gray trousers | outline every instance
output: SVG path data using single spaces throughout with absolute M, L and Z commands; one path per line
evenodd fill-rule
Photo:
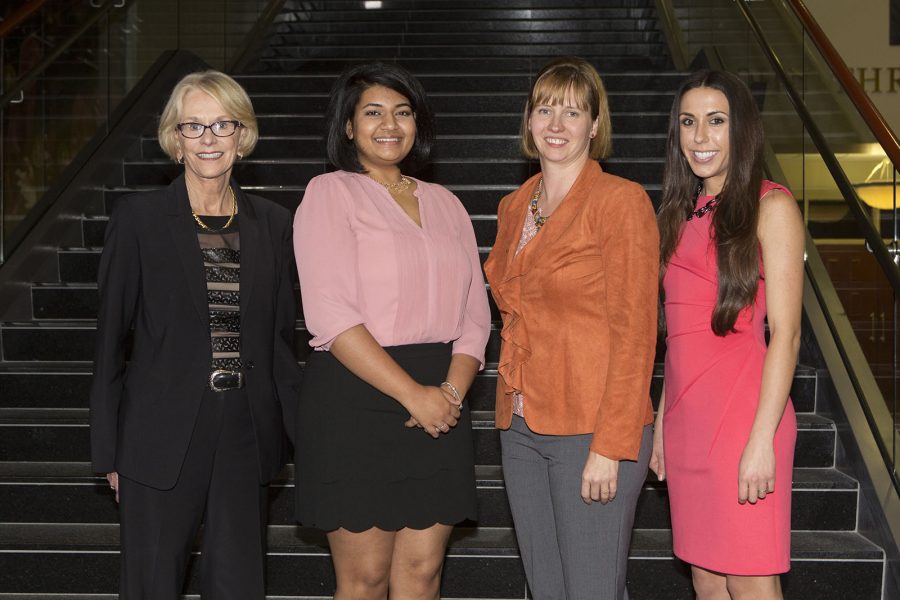
M 592 435 L 557 436 L 536 434 L 529 429 L 522 418 L 513 415 L 512 427 L 501 433 L 503 473 L 527 581 L 534 600 L 628 600 L 625 584 L 627 561 L 636 502 L 646 477 L 652 444 L 652 425 L 644 427 L 639 461 L 619 461 L 617 497 L 605 505 L 595 502 L 587 506 L 581 498 L 581 477 L 590 446 Z

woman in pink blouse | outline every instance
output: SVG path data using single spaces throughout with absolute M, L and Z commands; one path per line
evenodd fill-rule
M 434 138 L 432 114 L 420 82 L 395 65 L 373 63 L 349 68 L 334 85 L 327 114 L 329 160 L 341 170 L 312 178 L 295 217 L 294 241 L 305 317 L 314 350 L 306 363 L 297 430 L 296 467 L 297 517 L 300 522 L 326 531 L 336 572 L 336 599 L 438 598 L 443 557 L 453 524 L 476 517 L 473 446 L 469 410 L 462 401 L 483 361 L 490 327 L 490 314 L 471 220 L 458 199 L 445 188 L 404 175 L 426 161 Z

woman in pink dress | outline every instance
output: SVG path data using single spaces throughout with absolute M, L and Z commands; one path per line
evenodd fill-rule
M 763 179 L 763 126 L 750 92 L 736 76 L 722 71 L 705 71 L 694 74 L 682 84 L 671 112 L 663 194 L 658 216 L 661 238 L 661 291 L 667 335 L 665 384 L 656 422 L 651 469 L 668 482 L 675 555 L 691 564 L 694 589 L 699 599 L 782 598 L 779 575 L 790 567 L 790 512 L 792 467 L 797 421 L 788 395 L 799 350 L 805 229 L 796 203 L 786 188 Z M 767 348 L 764 331 L 766 320 L 770 334 Z

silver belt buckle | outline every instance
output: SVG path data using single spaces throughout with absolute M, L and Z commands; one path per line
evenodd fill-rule
M 239 389 L 243 387 L 243 373 L 239 371 L 223 370 L 215 370 L 210 374 L 209 381 L 209 386 L 212 391 L 218 392 L 222 392 L 235 389 Z M 221 387 L 218 385 L 216 380 L 224 375 L 236 376 L 237 380 L 236 385 L 228 385 Z

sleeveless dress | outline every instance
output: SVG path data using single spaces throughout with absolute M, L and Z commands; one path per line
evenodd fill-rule
M 764 320 L 766 316 L 765 280 L 762 270 L 755 302 L 740 313 L 735 326 L 737 332 L 719 336 L 713 333 L 710 322 L 717 295 L 717 256 L 711 229 L 711 214 L 687 221 L 664 278 L 666 323 L 668 329 L 665 368 L 664 452 L 671 513 L 674 553 L 684 561 L 712 571 L 736 575 L 772 575 L 790 570 L 790 518 L 793 456 L 796 438 L 796 417 L 789 399 L 775 436 L 776 490 L 755 504 L 738 502 L 738 467 L 757 410 L 765 355 Z M 763 181 L 760 197 L 773 189 L 787 190 L 774 182 Z M 695 209 L 709 201 L 712 196 L 700 196 Z

